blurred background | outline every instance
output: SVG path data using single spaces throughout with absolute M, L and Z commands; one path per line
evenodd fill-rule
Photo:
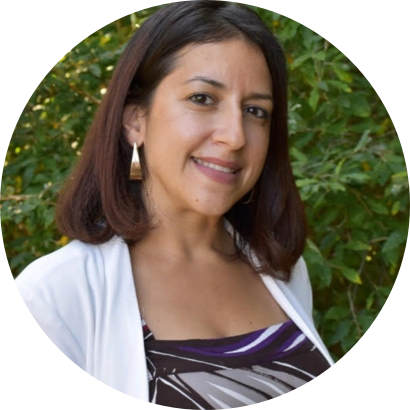
M 377 94 L 357 68 L 339 51 L 319 35 L 292 20 L 267 10 L 249 6 L 256 11 L 281 41 L 287 57 L 289 72 L 289 101 L 290 155 L 294 173 L 308 215 L 309 235 L 304 255 L 309 270 L 314 292 L 314 318 L 320 334 L 335 360 L 341 358 L 359 339 L 373 322 L 388 297 L 400 267 L 408 232 L 409 210 L 408 180 L 404 158 L 398 137 L 386 110 Z M 129 15 L 106 26 L 84 40 L 59 61 L 43 80 L 24 109 L 11 140 L 4 166 L 1 189 L 1 222 L 6 251 L 11 270 L 15 277 L 32 261 L 65 245 L 70 240 L 57 232 L 54 223 L 54 209 L 59 188 L 81 154 L 81 147 L 95 111 L 104 95 L 115 65 L 127 42 L 143 21 L 162 6 L 158 6 Z

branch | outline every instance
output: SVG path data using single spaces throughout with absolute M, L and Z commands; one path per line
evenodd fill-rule
M 42 192 L 38 194 L 15 195 L 0 196 L 0 200 L 1 202 L 6 201 L 13 201 L 20 202 L 35 198 L 42 200 L 42 201 L 42 203 L 54 206 L 56 206 L 56 203 L 48 200 L 43 200 L 41 198 L 44 192 Z
M 349 283 L 349 287 L 347 293 L 349 301 L 349 305 L 352 316 L 357 330 L 360 337 L 363 333 L 362 330 L 358 322 L 355 310 L 354 304 L 351 293 L 351 286 Z
M 119 19 L 115 21 L 115 23 L 116 29 L 122 43 L 125 39 L 125 34 L 122 28 L 121 19 Z
M 374 291 L 377 291 L 378 287 L 372 280 L 368 273 L 365 271 L 364 270 L 363 274 L 366 278 L 368 282 L 373 288 Z
M 360 203 L 361 203 L 368 214 L 373 215 L 373 213 L 369 208 L 365 202 L 362 198 L 359 192 L 357 192 L 357 190 L 352 188 L 348 186 L 346 186 L 348 192 L 352 193 Z
M 39 196 L 39 194 L 29 194 L 25 195 L 12 195 L 2 196 L 0 197 L 0 201 L 6 201 L 10 200 L 15 201 L 24 201 L 28 199 L 36 197 L 38 198 Z
M 78 87 L 74 84 L 70 83 L 68 87 L 77 93 L 85 97 L 94 103 L 98 105 L 102 102 L 98 99 L 84 90 Z
M 382 237 L 378 238 L 370 240 L 371 245 L 372 244 L 385 241 L 389 238 L 387 237 Z
M 364 267 L 365 269 L 366 260 L 367 256 L 367 252 L 365 253 L 363 253 L 363 255 L 360 266 L 358 272 L 360 277 L 362 275 L 365 270 Z M 357 291 L 357 286 L 355 286 L 355 290 L 354 299 L 355 299 Z
M 348 215 L 345 207 L 344 209 L 344 215 L 343 219 L 339 224 L 335 226 L 336 229 L 340 229 L 345 223 L 348 219 Z

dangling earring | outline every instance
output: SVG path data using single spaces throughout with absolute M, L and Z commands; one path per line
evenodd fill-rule
M 240 201 L 244 204 L 248 204 L 252 201 L 254 193 L 254 186 L 251 191 L 251 193 L 249 199 L 245 201 Z
M 137 143 L 135 142 L 134 144 L 132 158 L 130 170 L 130 174 L 129 179 L 132 180 L 142 180 L 141 164 L 140 163 L 138 151 L 137 147 Z

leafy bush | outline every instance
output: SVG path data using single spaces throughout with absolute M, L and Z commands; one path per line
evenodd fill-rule
M 297 184 L 306 207 L 310 231 L 304 256 L 308 265 L 314 290 L 315 320 L 320 333 L 336 360 L 347 352 L 370 326 L 388 297 L 401 263 L 408 229 L 408 181 L 403 153 L 392 123 L 382 103 L 373 89 L 356 67 L 331 44 L 312 31 L 289 19 L 266 10 L 253 7 L 283 43 L 289 66 L 289 115 L 291 159 Z M 81 152 L 81 147 L 95 111 L 106 89 L 114 67 L 127 41 L 142 22 L 159 7 L 154 7 L 117 20 L 91 35 L 63 57 L 44 79 L 30 99 L 21 116 L 10 144 L 3 173 L 1 192 L 1 217 L 4 241 L 11 269 L 15 277 L 31 261 L 66 244 L 69 240 L 58 233 L 52 221 L 57 191 Z

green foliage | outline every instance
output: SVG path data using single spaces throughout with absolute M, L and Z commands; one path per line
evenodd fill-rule
M 291 20 L 266 10 L 253 7 L 276 34 L 284 46 L 289 66 L 289 99 L 290 155 L 297 185 L 306 207 L 310 229 L 309 237 L 304 254 L 309 269 L 314 290 L 315 320 L 320 333 L 336 360 L 350 349 L 369 327 L 387 299 L 400 266 L 408 231 L 408 179 L 402 150 L 392 123 L 380 99 L 367 81 L 354 65 L 332 45 L 315 33 Z M 44 79 L 31 98 L 22 114 L 10 144 L 3 173 L 1 212 L 3 235 L 11 270 L 15 276 L 31 261 L 64 245 L 68 240 L 57 232 L 53 223 L 53 214 L 57 191 L 81 152 L 81 147 L 94 113 L 104 93 L 117 60 L 133 32 L 158 6 L 123 18 L 106 26 L 86 39 L 63 57 Z
M 279 15 L 265 12 L 264 18 L 284 45 L 289 65 L 289 98 L 290 154 L 297 185 L 306 207 L 310 232 L 304 256 L 308 266 L 314 290 L 315 320 L 323 339 L 336 359 L 348 351 L 369 327 L 386 301 L 400 266 L 408 231 L 408 181 L 403 153 L 392 123 L 381 101 L 368 82 L 354 65 L 332 45 L 309 29 Z

